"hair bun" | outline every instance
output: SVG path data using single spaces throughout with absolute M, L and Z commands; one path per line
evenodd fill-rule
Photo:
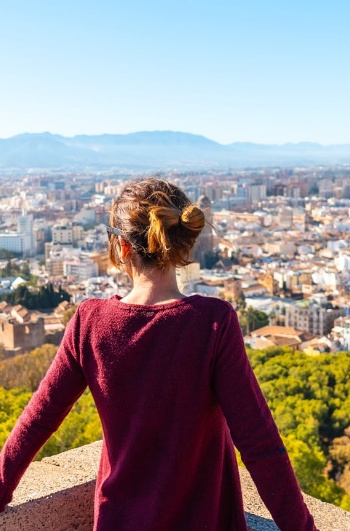
M 181 223 L 188 229 L 199 233 L 203 228 L 205 224 L 205 216 L 202 210 L 197 206 L 193 204 L 190 204 L 184 208 L 181 214 L 180 219 Z

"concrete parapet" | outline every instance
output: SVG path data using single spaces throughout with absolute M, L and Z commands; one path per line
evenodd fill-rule
M 96 442 L 31 464 L 15 493 L 13 501 L 4 513 L 0 514 L 0 530 L 5 531 L 37 531 L 41 530 L 50 531 L 91 531 L 93 519 L 93 502 L 95 482 L 101 448 L 101 442 Z M 240 469 L 246 514 L 249 527 L 253 531 L 274 531 L 278 530 L 261 500 L 249 475 L 245 469 Z M 341 510 L 330 504 L 324 503 L 309 496 L 305 496 L 306 502 L 315 518 L 318 528 L 322 531 L 350 531 L 350 513 Z

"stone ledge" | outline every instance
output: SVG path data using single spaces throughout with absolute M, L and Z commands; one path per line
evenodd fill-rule
M 36 531 L 40 530 L 51 531 L 91 531 L 93 519 L 93 504 L 95 480 L 98 467 L 101 448 L 101 442 L 96 442 L 31 464 L 15 493 L 13 501 L 4 513 L 0 514 L 0 530 L 5 531 Z M 277 531 L 277 527 L 273 522 L 269 513 L 262 502 L 248 473 L 245 469 L 240 469 L 245 508 L 249 527 L 253 531 Z M 324 503 L 309 496 L 305 496 L 305 500 L 315 518 L 316 524 L 321 531 L 350 531 L 350 513 L 341 510 L 330 504 Z

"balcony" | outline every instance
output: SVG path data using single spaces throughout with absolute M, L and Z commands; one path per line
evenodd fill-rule
M 5 531 L 37 531 L 41 529 L 47 531 L 91 531 L 93 518 L 93 502 L 95 479 L 98 466 L 101 446 L 100 441 L 31 464 L 16 492 L 12 503 L 0 517 L 0 530 Z M 247 471 L 241 468 L 240 472 L 246 513 L 250 531 L 278 531 L 277 526 L 271 521 L 271 517 L 260 499 Z M 343 531 L 350 530 L 350 513 L 341 510 L 332 505 L 321 502 L 309 496 L 305 496 L 305 500 L 315 518 L 317 527 L 322 531 Z

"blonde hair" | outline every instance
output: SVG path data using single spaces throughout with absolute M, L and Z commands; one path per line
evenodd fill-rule
M 132 181 L 125 186 L 119 198 L 114 201 L 110 215 L 110 225 L 119 229 L 125 240 L 129 242 L 134 252 L 141 257 L 144 265 L 155 265 L 159 268 L 165 270 L 170 264 L 176 267 L 184 266 L 190 263 L 190 252 L 206 221 L 203 211 L 191 202 L 180 188 L 164 180 L 155 178 L 148 178 L 140 181 Z M 114 265 L 119 267 L 121 262 L 117 250 L 117 236 L 111 235 L 109 250 L 109 258 Z

